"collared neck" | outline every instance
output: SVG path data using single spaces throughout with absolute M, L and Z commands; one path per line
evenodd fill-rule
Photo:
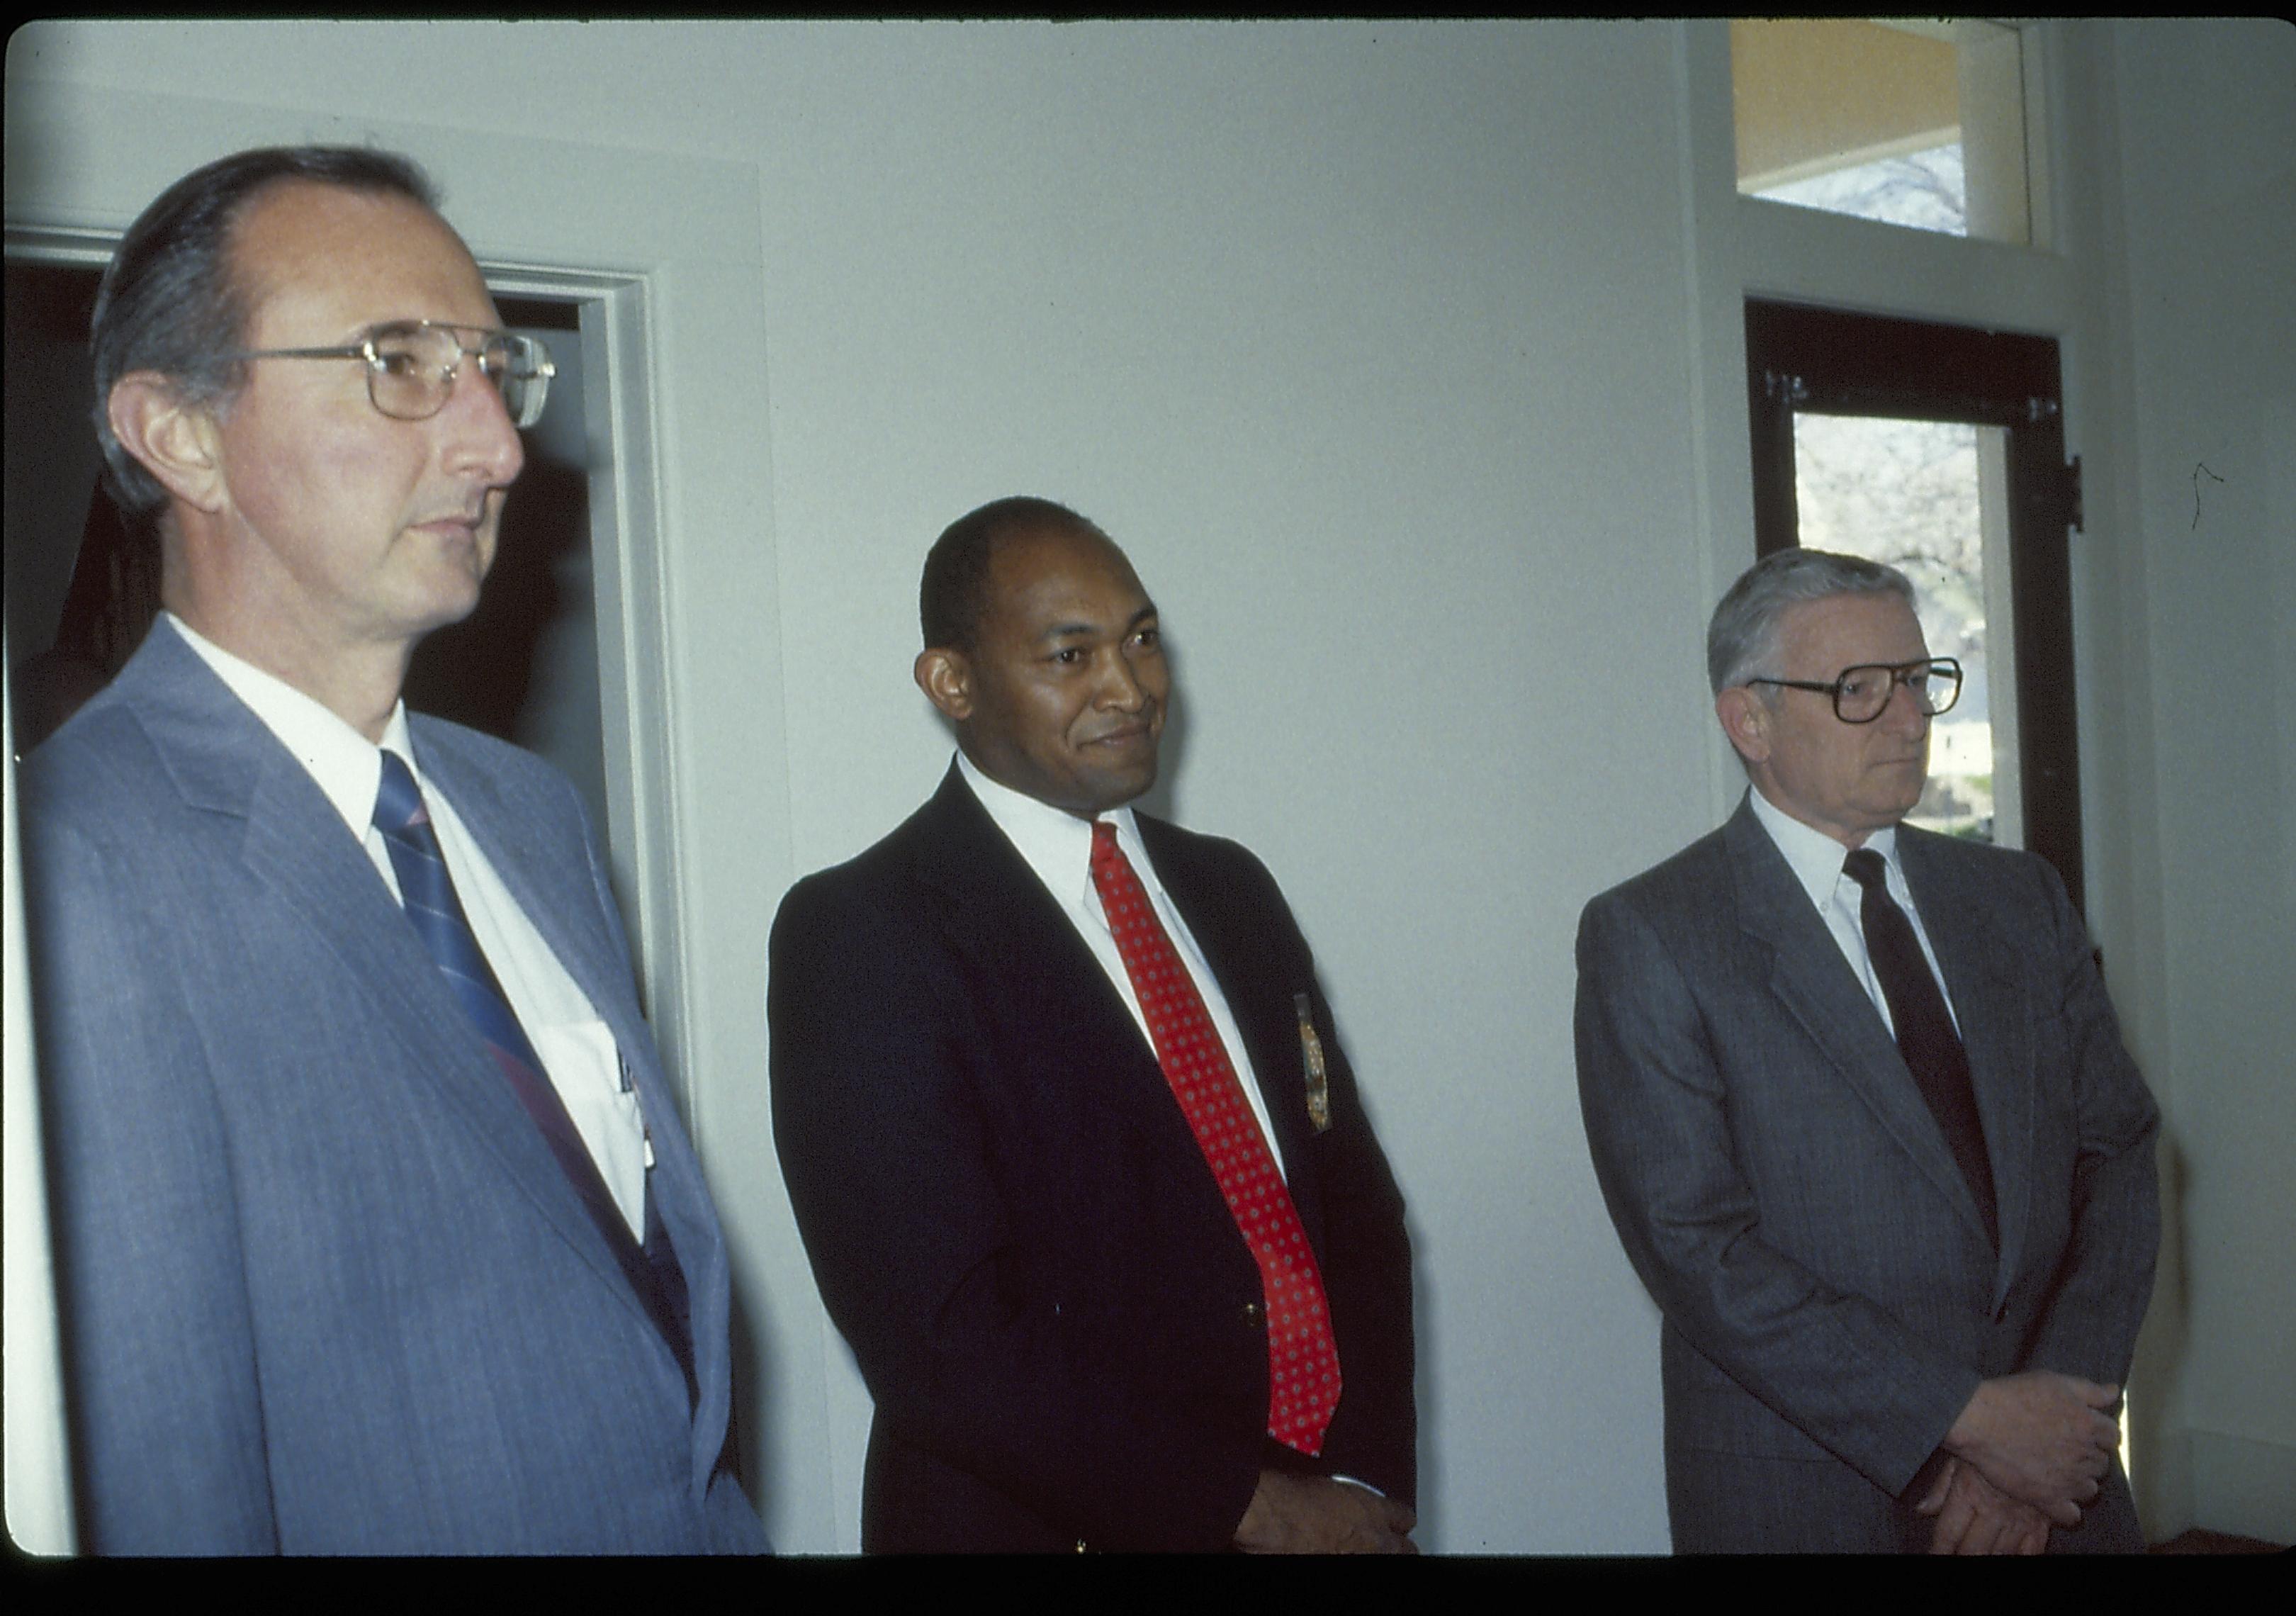
M 1771 837 L 1813 903 L 1822 910 L 1828 906 L 1844 873 L 1844 861 L 1850 849 L 1831 836 L 1790 816 L 1767 798 L 1759 785 L 1750 785 L 1749 797 L 1753 814 Z M 1861 846 L 1880 855 L 1891 874 L 1890 887 L 1902 892 L 1905 884 L 1897 853 L 1895 824 L 1871 833 Z
M 1284 1172 L 1284 1157 L 1252 1057 L 1226 991 L 1144 847 L 1133 808 L 1119 806 L 1088 821 L 1038 801 L 988 778 L 960 752 L 955 762 L 965 784 L 1042 884 L 1117 994 L 1151 1054 L 1155 1041 L 1120 947 L 1115 939 L 1090 868 L 1095 823 L 1108 823 L 1203 1003 L 1280 1174 Z
M 958 770 L 981 805 L 1046 887 L 1063 902 L 1076 902 L 1091 890 L 1090 864 L 1093 823 L 1021 793 L 988 776 L 960 751 L 955 755 Z M 1132 808 L 1126 805 L 1097 816 L 1115 827 L 1119 845 L 1138 872 L 1147 866 L 1146 851 L 1140 840 Z
M 272 674 L 214 644 L 169 611 L 160 616 L 300 762 L 357 838 L 364 841 L 373 815 L 381 777 L 380 749 L 323 703 Z M 422 773 L 414 757 L 404 702 L 395 702 L 381 742 L 406 760 L 422 783 Z

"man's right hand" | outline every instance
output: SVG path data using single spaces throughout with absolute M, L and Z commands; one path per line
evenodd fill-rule
M 2118 1401 L 2120 1389 L 2051 1372 L 2034 1372 L 1982 1382 L 1942 1444 L 1948 1452 L 1972 1464 L 2001 1490 L 2039 1509 L 2060 1526 L 2073 1527 L 2082 1518 L 2079 1505 L 2095 1497 L 2119 1444 L 2119 1428 L 2107 1411 Z
M 1949 1457 L 1935 1486 L 1916 1507 L 1917 1513 L 1937 1518 L 1929 1551 L 1931 1555 L 2038 1554 L 2046 1552 L 2050 1522 L 2036 1508 L 1996 1489 L 1973 1465 Z

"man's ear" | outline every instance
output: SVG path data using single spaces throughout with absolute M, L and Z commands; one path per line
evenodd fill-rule
M 1716 714 L 1732 744 L 1750 764 L 1766 761 L 1770 750 L 1767 730 L 1773 715 L 1766 702 L 1749 686 L 1740 685 L 1724 689 L 1715 699 Z
M 220 511 L 227 498 L 216 422 L 205 406 L 186 402 L 171 379 L 150 370 L 127 373 L 114 384 L 106 404 L 110 426 L 124 448 L 175 497 L 207 513 Z
M 914 680 L 936 708 L 953 722 L 961 724 L 971 718 L 973 710 L 972 675 L 968 659 L 959 651 L 945 648 L 927 648 L 917 658 L 913 667 Z

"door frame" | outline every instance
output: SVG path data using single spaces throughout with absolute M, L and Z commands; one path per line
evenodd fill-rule
M 2077 908 L 2083 903 L 2083 859 L 2069 529 L 2080 526 L 2079 462 L 2065 463 L 2060 349 L 2058 339 L 1749 296 L 1745 300 L 1746 379 L 1757 554 L 1764 556 L 1799 542 L 1793 419 L 1797 412 L 1955 422 L 2005 431 L 2018 763 L 2026 845 L 2055 865 Z

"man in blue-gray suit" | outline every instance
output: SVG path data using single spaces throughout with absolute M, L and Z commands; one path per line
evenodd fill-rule
M 731 1467 L 727 1253 L 639 1005 L 603 857 L 569 783 L 525 752 L 404 710 L 398 693 L 416 642 L 472 611 L 551 370 L 539 344 L 504 332 L 478 268 L 410 163 L 373 151 L 310 148 L 240 152 L 178 181 L 127 231 L 100 289 L 93 332 L 100 431 L 115 497 L 160 527 L 165 611 L 119 677 L 32 756 L 22 775 L 26 874 L 82 1542 L 100 1553 L 742 1552 L 766 1544 Z
M 1677 1551 L 2129 1550 L 2143 1546 L 2111 1419 L 2149 1295 L 2159 1226 L 2153 1153 L 2159 1115 L 2122 1044 L 2087 937 L 2055 872 L 2038 857 L 1933 835 L 1899 824 L 1923 793 L 1931 721 L 1959 692 L 1959 665 L 1929 654 L 1903 573 L 1853 557 L 1790 549 L 1751 569 L 1717 605 L 1707 646 L 1717 713 L 1751 780 L 1747 801 L 1722 828 L 1587 906 L 1579 934 L 1577 1049 L 1582 1105 L 1599 1181 L 1630 1259 L 1660 1308 L 1668 1500 Z

